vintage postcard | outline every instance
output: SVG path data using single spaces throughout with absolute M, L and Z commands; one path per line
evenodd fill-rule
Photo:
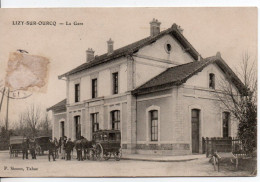
M 256 145 L 257 121 L 257 55 L 258 46 L 257 7 L 231 7 L 229 8 L 76 8 L 0 9 L 0 177 L 128 177 L 187 176 L 257 176 L 257 149 Z

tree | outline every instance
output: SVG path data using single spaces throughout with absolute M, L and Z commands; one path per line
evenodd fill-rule
M 36 104 L 33 104 L 29 107 L 28 107 L 24 114 L 24 118 L 27 128 L 29 128 L 31 131 L 32 138 L 33 137 L 37 136 L 37 129 L 38 125 L 40 122 L 41 115 L 41 111 L 40 107 L 35 105 Z
M 242 142 L 245 151 L 251 154 L 255 148 L 256 150 L 257 138 L 257 71 L 256 62 L 251 60 L 250 56 L 246 52 L 242 57 L 242 61 L 238 69 L 236 69 L 237 74 L 240 79 L 242 83 L 242 87 L 235 88 L 232 81 L 235 75 L 231 75 L 227 76 L 225 80 L 220 81 L 220 92 L 216 95 L 220 101 L 229 112 L 239 121 L 238 128 L 238 137 Z
M 23 136 L 34 137 L 43 135 L 46 136 L 51 136 L 52 132 L 51 127 L 51 122 L 49 118 L 48 113 L 45 111 L 40 107 L 38 105 L 32 104 L 23 112 L 19 114 L 19 116 L 18 120 L 13 128 L 14 128 L 14 134 L 17 135 Z
M 43 115 L 43 116 L 40 123 L 39 122 L 38 128 L 37 128 L 41 136 L 42 135 L 47 136 L 51 136 L 52 131 L 51 130 L 51 120 L 50 120 L 47 112 L 46 111 Z

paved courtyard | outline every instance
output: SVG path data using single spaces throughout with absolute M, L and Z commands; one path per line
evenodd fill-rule
M 207 158 L 200 158 L 195 160 L 178 162 L 165 162 L 143 161 L 127 160 L 115 161 L 113 158 L 108 161 L 77 161 L 74 157 L 71 161 L 67 161 L 59 159 L 49 162 L 47 155 L 43 156 L 38 156 L 36 160 L 32 160 L 30 155 L 28 160 L 23 160 L 21 156 L 14 158 L 10 159 L 9 154 L 5 152 L 0 152 L 0 176 L 4 177 L 8 176 L 31 177 L 36 176 L 41 177 L 45 176 L 56 177 L 69 176 L 73 177 L 77 176 L 92 177 L 100 177 L 105 176 L 109 177 L 116 176 L 182 176 L 248 176 L 250 173 L 243 171 L 237 171 L 231 168 L 229 169 L 223 165 L 220 172 L 215 171 L 212 165 L 208 161 L 210 160 Z

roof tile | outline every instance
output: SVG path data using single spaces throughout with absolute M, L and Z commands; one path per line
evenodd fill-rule
M 148 45 L 152 43 L 161 37 L 167 34 L 171 34 L 175 36 L 177 40 L 181 42 L 181 43 L 184 47 L 193 57 L 196 60 L 199 54 L 195 49 L 188 41 L 179 31 L 176 24 L 173 24 L 173 26 L 163 31 L 159 34 L 154 36 L 150 36 L 123 47 L 118 49 L 114 50 L 112 54 L 108 54 L 106 53 L 102 55 L 98 56 L 95 56 L 95 59 L 88 63 L 86 62 L 79 66 L 64 74 L 59 76 L 59 78 L 73 74 L 84 70 L 100 64 L 105 63 L 111 60 L 134 53 L 144 46 Z
M 165 89 L 172 88 L 172 86 L 178 86 L 184 83 L 191 77 L 195 74 L 201 71 L 208 65 L 214 62 L 223 70 L 225 74 L 229 74 L 232 78 L 232 82 L 239 88 L 243 88 L 243 84 L 240 80 L 235 74 L 228 66 L 223 59 L 215 56 L 211 57 L 209 57 L 197 62 L 192 62 L 173 67 L 169 68 L 160 74 L 156 76 L 150 80 L 139 87 L 132 91 L 133 94 L 144 93 L 148 93 L 161 90 L 161 89 Z
M 66 110 L 66 107 L 67 99 L 65 99 L 52 106 L 48 108 L 47 107 L 47 111 L 54 110 Z

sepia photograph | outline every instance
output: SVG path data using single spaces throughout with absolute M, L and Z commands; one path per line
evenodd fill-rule
M 245 177 L 257 175 L 257 122 L 258 12 L 257 7 L 196 7 L 111 8 L 62 8 L 0 9 L 0 177 L 191 177 Z

